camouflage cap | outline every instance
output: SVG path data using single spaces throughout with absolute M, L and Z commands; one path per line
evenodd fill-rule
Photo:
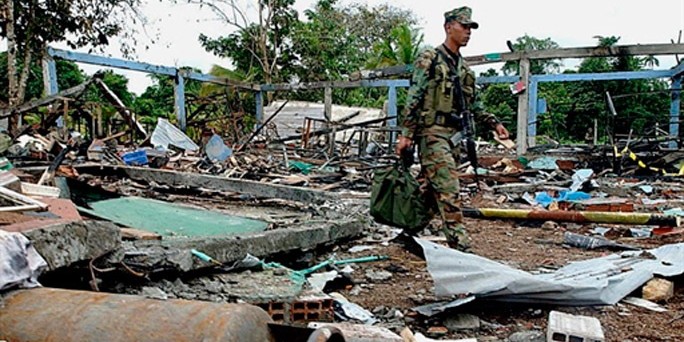
M 463 6 L 444 13 L 445 21 L 446 22 L 456 21 L 464 25 L 467 25 L 476 30 L 480 25 L 476 22 L 472 21 L 471 17 L 472 15 L 472 9 L 466 6 Z

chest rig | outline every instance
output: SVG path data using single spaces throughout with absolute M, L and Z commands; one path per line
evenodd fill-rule
M 442 126 L 451 126 L 447 119 L 451 114 L 461 112 L 465 108 L 459 108 L 456 87 L 460 84 L 466 106 L 470 107 L 473 101 L 475 86 L 475 74 L 465 66 L 462 58 L 455 60 L 451 58 L 443 46 L 436 48 L 430 65 L 428 77 L 428 84 L 421 113 L 421 124 L 428 127 L 436 124 Z M 460 81 L 456 80 L 457 76 Z

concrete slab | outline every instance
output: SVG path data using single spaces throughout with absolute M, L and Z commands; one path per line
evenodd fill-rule
M 192 248 L 200 251 L 220 262 L 229 264 L 241 260 L 248 254 L 261 258 L 274 254 L 284 252 L 313 249 L 319 246 L 332 243 L 341 240 L 350 239 L 361 234 L 367 223 L 359 219 L 333 223 L 328 222 L 308 224 L 308 227 L 294 228 L 284 228 L 257 233 L 234 236 L 194 238 L 171 238 L 158 241 L 126 241 L 123 248 L 109 259 L 113 263 L 124 261 L 129 265 L 134 265 L 137 269 L 156 270 L 175 270 L 183 272 L 206 267 L 213 265 L 193 257 L 191 253 Z
M 47 262 L 50 270 L 54 270 L 81 261 L 89 260 L 121 247 L 121 238 L 119 228 L 112 223 L 101 221 L 77 221 L 73 222 L 51 224 L 40 228 L 24 231 L 23 234 L 32 242 L 36 249 Z
M 306 188 L 264 183 L 256 181 L 235 179 L 216 176 L 146 168 L 97 165 L 83 165 L 76 168 L 80 174 L 105 175 L 116 175 L 133 179 L 137 181 L 150 182 L 181 188 L 200 188 L 228 192 L 235 192 L 260 198 L 277 198 L 306 203 L 323 203 L 337 198 L 333 194 L 323 191 Z

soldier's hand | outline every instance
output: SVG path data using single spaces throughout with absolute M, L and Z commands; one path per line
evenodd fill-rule
M 510 135 L 509 131 L 500 123 L 495 126 L 495 131 L 500 139 L 505 140 L 503 139 L 508 139 Z
M 395 149 L 396 154 L 401 157 L 402 153 L 405 149 L 410 148 L 412 144 L 412 140 L 408 138 L 403 136 L 399 136 Z

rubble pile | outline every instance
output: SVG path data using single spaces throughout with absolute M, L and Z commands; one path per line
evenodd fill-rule
M 647 139 L 620 142 L 614 147 L 579 145 L 538 146 L 522 157 L 498 144 L 478 142 L 478 169 L 465 162 L 461 168 L 463 211 L 473 242 L 473 254 L 448 249 L 436 218 L 415 238 L 403 235 L 401 230 L 375 223 L 368 214 L 368 198 L 374 170 L 397 163 L 387 143 L 378 143 L 378 149 L 367 154 L 357 140 L 299 144 L 273 134 L 257 135 L 241 145 L 232 145 L 212 133 L 198 143 L 162 118 L 148 140 L 132 143 L 129 130 L 90 141 L 74 131 L 27 129 L 17 136 L 0 135 L 0 251 L 28 260 L 19 267 L 0 269 L 4 293 L 11 297 L 20 288 L 43 286 L 131 295 L 171 303 L 177 300 L 253 304 L 267 313 L 272 321 L 270 330 L 276 340 L 296 332 L 308 337 L 326 331 L 354 341 L 360 332 L 398 341 L 422 341 L 452 339 L 487 341 L 564 341 L 563 336 L 580 337 L 594 341 L 633 340 L 675 340 L 683 326 L 684 296 L 681 285 L 684 230 L 678 225 L 684 213 L 684 187 L 681 183 L 684 154 Z M 414 174 L 420 179 L 418 165 L 413 165 Z

